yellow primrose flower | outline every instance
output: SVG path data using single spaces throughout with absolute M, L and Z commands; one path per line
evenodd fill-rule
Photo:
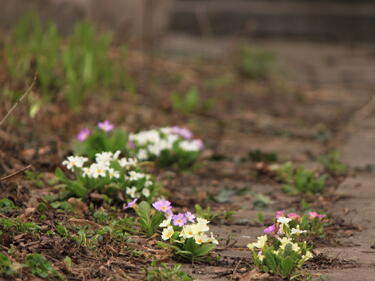
M 180 237 L 186 238 L 184 239 L 195 237 L 193 236 L 197 234 L 197 233 L 194 228 L 193 225 L 185 225 L 182 230 L 180 234 Z

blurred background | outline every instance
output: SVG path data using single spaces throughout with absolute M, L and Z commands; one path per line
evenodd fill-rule
M 199 95 L 207 96 L 207 99 L 219 98 L 212 95 L 212 90 L 250 81 L 257 81 L 258 85 L 267 85 L 274 96 L 282 92 L 307 92 L 324 88 L 326 95 L 358 97 L 360 103 L 367 99 L 374 87 L 375 55 L 375 2 L 365 0 L 199 0 L 3 0 L 0 19 L 3 59 L 1 82 L 3 96 L 14 102 L 31 82 L 37 72 L 37 85 L 29 99 L 31 116 L 35 115 L 45 103 L 61 101 L 77 108 L 94 95 L 116 96 L 116 92 L 138 94 L 163 91 L 169 95 L 167 108 L 192 107 L 187 103 L 199 103 Z M 165 89 L 145 88 L 154 74 L 163 69 L 168 69 L 168 81 L 159 80 Z M 201 81 L 197 81 L 197 74 L 190 75 L 187 65 L 198 68 L 197 61 L 200 66 L 214 64 L 213 72 L 203 75 Z M 164 60 L 172 64 L 160 64 Z

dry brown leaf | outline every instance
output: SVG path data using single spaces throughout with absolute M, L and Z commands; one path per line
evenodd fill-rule
M 245 274 L 240 276 L 238 280 L 241 281 L 250 281 L 263 280 L 269 277 L 269 274 L 265 273 L 261 273 L 255 270 L 251 270 L 253 271 L 248 272 Z

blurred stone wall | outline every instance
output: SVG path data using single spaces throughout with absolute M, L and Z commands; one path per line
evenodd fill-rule
M 1 0 L 0 19 L 0 28 L 6 30 L 12 27 L 22 15 L 29 11 L 37 11 L 43 20 L 50 20 L 56 23 L 61 31 L 66 34 L 71 31 L 73 26 L 78 20 L 87 19 L 94 21 L 102 28 L 113 32 L 117 40 L 124 41 L 139 41 L 144 39 L 155 41 L 166 32 L 170 16 L 170 12 L 172 5 L 175 0 Z

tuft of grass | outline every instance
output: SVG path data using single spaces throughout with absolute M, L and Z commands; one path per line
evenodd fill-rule
M 240 72 L 245 78 L 257 80 L 263 80 L 268 78 L 272 75 L 275 70 L 276 63 L 276 59 L 274 55 L 270 52 L 254 46 L 248 45 L 243 45 L 239 48 L 238 55 L 238 67 Z
M 348 171 L 348 166 L 341 162 L 340 158 L 340 154 L 339 152 L 334 150 L 327 153 L 328 154 L 321 155 L 318 159 L 324 166 L 325 170 L 329 173 L 337 176 L 341 175 L 345 175 Z
M 283 187 L 283 191 L 290 193 L 309 193 L 316 194 L 322 192 L 326 184 L 328 176 L 326 175 L 317 175 L 313 172 L 309 171 L 302 167 L 295 167 L 289 162 L 284 164 L 283 164 L 277 172 L 278 176 L 285 184 Z
M 30 268 L 32 274 L 35 276 L 43 278 L 56 278 L 59 280 L 66 280 L 65 276 L 63 275 L 55 269 L 50 261 L 46 259 L 43 255 L 36 253 L 35 253 L 27 255 L 25 261 L 25 265 L 29 268 Z
M 156 262 L 152 262 L 151 266 L 153 266 L 149 269 L 147 269 L 146 276 L 146 280 L 149 281 L 192 281 L 193 279 L 186 272 L 182 271 L 181 266 L 182 268 L 181 264 L 177 264 L 172 266 L 170 266 L 167 264 L 163 263 L 158 266 Z
M 134 90 L 134 85 L 121 61 L 126 58 L 126 52 L 121 52 L 121 59 L 111 57 L 110 50 L 112 39 L 110 35 L 97 32 L 95 26 L 87 22 L 76 23 L 73 34 L 64 39 L 59 33 L 55 24 L 51 23 L 42 24 L 36 13 L 28 13 L 21 19 L 4 43 L 5 70 L 11 81 L 7 87 L 6 96 L 16 101 L 20 96 L 19 89 L 37 73 L 36 96 L 30 96 L 32 104 L 30 114 L 35 115 L 40 108 L 42 103 L 63 100 L 76 109 L 85 101 L 89 94 L 94 92 L 103 95 L 111 92 L 126 90 Z
M 7 256 L 1 253 L 0 254 L 0 277 L 12 277 L 16 275 L 17 273 L 12 263 Z

